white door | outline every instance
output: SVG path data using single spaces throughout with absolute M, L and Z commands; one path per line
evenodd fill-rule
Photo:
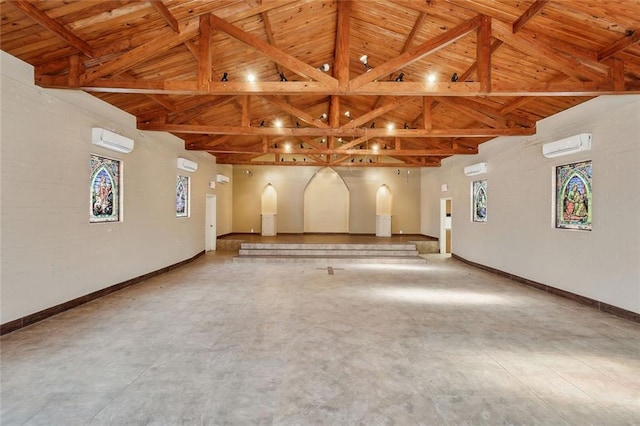
M 205 233 L 205 251 L 216 250 L 216 239 L 217 235 L 216 224 L 216 209 L 217 205 L 216 196 L 207 194 L 206 199 L 206 209 L 205 216 L 206 214 L 205 225 L 206 226 Z

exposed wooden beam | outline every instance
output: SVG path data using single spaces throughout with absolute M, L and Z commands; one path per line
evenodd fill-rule
M 409 50 L 390 60 L 351 80 L 351 88 L 358 88 L 366 84 L 405 67 L 418 60 L 447 46 L 466 35 L 480 26 L 480 18 L 476 17 L 459 25 L 420 45 Z
M 428 97 L 423 97 L 423 109 L 422 114 L 423 128 L 428 130 L 432 128 L 432 114 L 433 102 L 432 98 Z
M 515 35 L 528 21 L 541 11 L 544 6 L 548 3 L 548 0 L 536 0 L 512 25 L 512 31 Z
M 350 29 L 350 13 L 351 1 L 338 1 L 337 10 L 337 22 L 334 59 L 334 76 L 338 81 L 339 90 L 347 91 L 350 77 L 349 70 Z
M 247 95 L 245 95 L 240 98 L 241 102 L 242 115 L 241 118 L 241 124 L 244 128 L 250 126 L 250 97 Z
M 173 30 L 177 33 L 179 33 L 179 24 L 178 22 L 161 0 L 150 0 L 151 4 Z
M 468 82 L 449 83 L 404 82 L 400 84 L 393 82 L 371 82 L 357 89 L 353 89 L 346 93 L 338 91 L 336 87 L 328 87 L 324 83 L 312 82 L 259 82 L 255 83 L 241 82 L 212 82 L 207 90 L 198 90 L 197 81 L 179 80 L 124 80 L 109 78 L 82 83 L 79 87 L 70 87 L 67 75 L 54 76 L 44 75 L 37 75 L 35 79 L 37 86 L 63 89 L 78 88 L 88 92 L 173 95 L 240 95 L 247 94 L 270 95 L 372 95 L 395 96 L 527 96 L 535 97 L 542 96 L 596 96 L 608 94 L 639 94 L 636 85 L 626 84 L 624 92 L 614 91 L 612 81 L 586 82 L 563 82 L 557 83 L 543 82 L 539 83 L 499 82 L 493 81 L 490 93 L 480 90 L 480 83 Z
M 27 16 L 55 35 L 83 53 L 90 58 L 94 58 L 94 50 L 88 43 L 81 39 L 55 20 L 50 17 L 35 6 L 32 2 L 24 0 L 16 0 L 8 3 L 22 11 Z
M 477 52 L 476 56 L 477 68 L 477 75 L 482 91 L 489 92 L 491 89 L 491 18 L 485 15 L 481 15 L 481 24 L 477 31 Z
M 545 44 L 536 39 L 535 34 L 531 34 L 525 31 L 520 31 L 516 36 L 512 32 L 512 28 L 507 24 L 498 20 L 494 20 L 492 24 L 492 35 L 515 49 L 525 54 L 536 58 L 553 68 L 579 80 L 584 80 L 599 81 L 606 78 L 606 74 L 596 72 L 593 68 L 600 69 L 601 65 L 597 63 L 589 63 L 585 64 L 586 60 L 582 59 L 578 60 L 573 56 Z
M 150 122 L 138 122 L 138 128 L 142 130 L 165 131 L 174 133 L 211 134 L 257 135 L 278 136 L 331 136 L 354 137 L 366 136 L 371 138 L 376 137 L 401 137 L 405 138 L 422 137 L 455 137 L 459 136 L 470 137 L 480 137 L 510 135 L 528 135 L 535 134 L 535 128 L 479 129 L 470 128 L 458 129 L 377 129 L 356 128 L 352 129 L 318 128 L 311 127 L 301 128 L 241 127 L 231 127 Z
M 360 116 L 352 120 L 348 123 L 340 127 L 343 128 L 351 128 L 358 127 L 376 118 L 403 105 L 414 100 L 413 98 L 403 97 L 405 98 L 399 98 L 393 99 L 388 103 L 371 111 Z
M 480 122 L 490 126 L 494 128 L 504 127 L 505 125 L 504 121 L 497 120 L 493 118 L 479 110 L 469 106 L 465 105 L 464 102 L 465 101 L 461 102 L 456 99 L 449 98 L 443 97 L 436 98 L 439 102 L 450 106 L 461 113 L 470 117 Z
M 199 17 L 199 44 L 198 67 L 198 88 L 201 90 L 206 90 L 212 78 L 212 67 L 211 44 L 211 28 L 209 16 L 205 14 Z
M 158 54 L 166 51 L 174 47 L 195 36 L 198 32 L 199 22 L 199 18 L 194 18 L 184 24 L 183 30 L 179 34 L 175 34 L 172 29 L 167 29 L 163 35 L 131 50 L 104 64 L 87 70 L 81 77 L 82 84 L 89 83 L 101 77 L 112 74 L 116 74 L 125 71 L 138 64 Z
M 212 99 L 211 99 L 191 107 L 182 106 L 176 113 L 170 114 L 168 118 L 170 123 L 178 124 L 185 123 L 198 117 L 217 107 L 219 107 L 233 101 L 236 96 L 222 96 Z
M 337 84 L 337 81 L 318 69 L 305 63 L 294 57 L 248 33 L 216 16 L 211 14 L 211 21 L 215 29 L 221 31 L 251 47 L 290 70 L 299 75 L 308 78 L 330 85 Z
M 313 126 L 321 128 L 325 128 L 329 127 L 328 125 L 319 119 L 314 117 L 307 113 L 289 104 L 289 103 L 274 96 L 263 96 L 264 99 L 277 106 L 283 111 L 288 113 Z
M 474 155 L 478 153 L 477 149 L 464 148 L 464 149 L 439 148 L 433 149 L 406 149 L 402 150 L 390 149 L 384 150 L 362 149 L 336 150 L 324 149 L 318 150 L 300 149 L 292 148 L 288 149 L 278 148 L 269 148 L 264 152 L 254 147 L 239 148 L 239 147 L 218 147 L 202 149 L 212 153 L 231 154 L 266 154 L 291 155 L 332 155 L 365 156 L 377 157 L 382 156 L 407 157 L 420 157 L 424 156 L 443 157 L 447 157 L 453 155 Z M 190 150 L 198 150 L 191 147 Z
M 640 41 L 640 30 L 636 29 L 637 30 L 632 31 L 629 35 L 622 38 L 613 43 L 601 50 L 598 54 L 598 60 L 602 61 L 634 45 Z

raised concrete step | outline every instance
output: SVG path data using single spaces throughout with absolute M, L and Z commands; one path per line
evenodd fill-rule
M 290 250 L 294 249 L 307 250 L 364 250 L 406 250 L 415 251 L 416 249 L 415 244 L 411 243 L 393 244 L 371 244 L 321 243 L 241 243 L 241 249 L 283 249 Z
M 422 264 L 426 263 L 425 259 L 419 256 L 415 244 L 410 243 L 398 244 L 362 244 L 296 243 L 242 243 L 238 256 L 232 260 L 236 263 L 309 263 L 327 265 L 335 264 L 358 263 L 389 264 Z
M 239 256 L 233 258 L 233 263 L 292 263 L 296 264 L 301 263 L 307 264 L 328 265 L 326 266 L 341 264 L 425 264 L 426 260 L 420 256 L 412 257 L 382 257 L 378 256 L 374 257 L 346 256 Z
M 239 255 L 262 256 L 339 256 L 376 256 L 382 254 L 389 257 L 395 257 L 418 256 L 418 250 L 382 250 L 340 249 L 336 250 L 328 249 L 239 249 Z

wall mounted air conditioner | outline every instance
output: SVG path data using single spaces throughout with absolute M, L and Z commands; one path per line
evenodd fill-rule
M 93 127 L 92 130 L 92 144 L 115 151 L 123 153 L 130 153 L 134 147 L 134 140 L 123 136 L 105 129 Z
M 190 172 L 194 172 L 197 170 L 198 166 L 199 165 L 195 162 L 184 158 L 178 158 L 177 161 L 177 168 L 186 171 Z
M 473 176 L 486 173 L 487 171 L 487 163 L 485 162 L 481 162 L 483 163 L 479 163 L 468 166 L 464 168 L 464 172 L 466 176 Z
M 552 158 L 579 152 L 591 150 L 592 134 L 590 133 L 583 133 L 563 139 L 557 141 L 544 144 L 542 148 L 544 157 Z
M 216 181 L 219 183 L 223 184 L 227 184 L 230 182 L 230 178 L 228 176 L 221 174 L 217 174 L 216 177 Z

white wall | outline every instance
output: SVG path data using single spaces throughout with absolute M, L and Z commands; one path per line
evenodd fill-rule
M 460 156 L 445 159 L 440 169 L 422 169 L 422 193 L 421 226 L 423 235 L 439 236 L 439 200 L 443 197 L 453 197 L 452 251 L 463 258 L 513 274 L 635 312 L 640 312 L 640 177 L 640 96 L 624 96 L 605 96 L 592 100 L 539 122 L 536 135 L 528 137 L 504 137 L 482 144 L 478 155 L 466 157 Z M 552 223 L 552 178 L 555 166 L 581 160 L 593 160 L 593 231 L 555 230 Z M 490 168 L 486 176 L 488 187 L 488 223 L 482 224 L 470 222 L 470 184 L 473 179 L 463 176 L 462 167 L 485 160 Z M 541 144 L 582 132 L 593 132 L 593 151 L 551 159 L 543 158 Z M 449 192 L 441 193 L 441 183 L 449 186 Z
M 234 166 L 233 181 L 233 231 L 241 233 L 260 232 L 261 224 L 261 195 L 264 188 L 268 183 L 272 184 L 278 195 L 277 233 L 304 233 L 304 192 L 306 186 L 319 167 L 303 166 Z M 333 169 L 343 178 L 349 190 L 349 232 L 356 234 L 376 234 L 376 194 L 381 185 L 387 185 L 391 193 L 392 200 L 392 233 L 420 234 L 420 174 L 418 168 L 360 167 L 337 167 Z
M 41 89 L 33 85 L 33 68 L 1 51 L 2 82 L 1 174 L 2 187 L 0 212 L 2 220 L 1 322 L 5 323 L 192 257 L 204 249 L 205 228 L 204 223 L 206 193 L 217 193 L 208 189 L 208 182 L 215 179 L 216 169 L 215 158 L 206 153 L 185 151 L 181 140 L 167 133 L 136 131 L 134 117 L 83 92 Z M 89 224 L 89 158 L 90 152 L 123 160 L 124 221 L 120 223 Z M 191 175 L 191 218 L 175 218 L 176 158 L 180 156 L 199 162 L 199 169 Z M 129 154 L 121 154 L 94 146 L 90 143 L 92 126 L 112 129 L 135 140 L 135 150 Z

